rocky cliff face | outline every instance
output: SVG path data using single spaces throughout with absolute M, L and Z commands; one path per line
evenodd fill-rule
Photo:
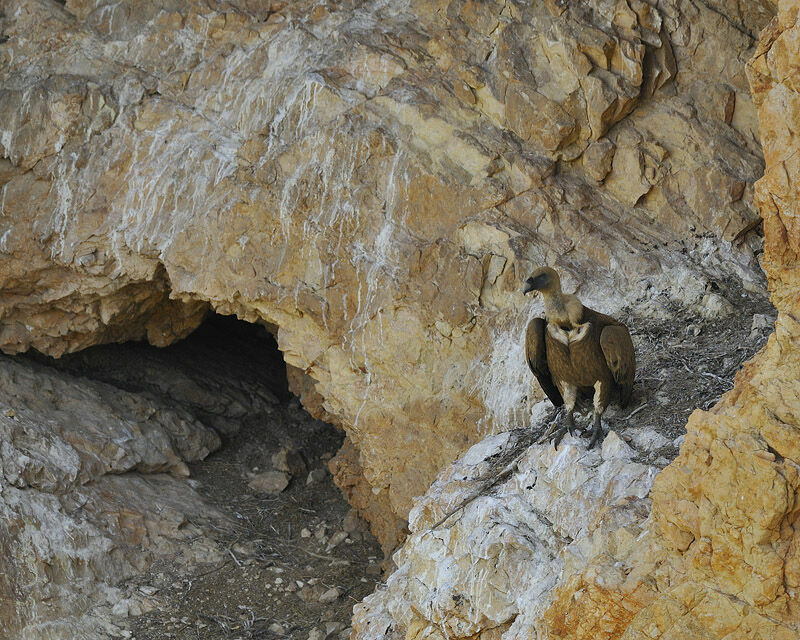
M 759 32 L 774 11 L 769 3 L 713 0 L 524 3 L 418 0 L 412 2 L 172 3 L 12 0 L 2 6 L 0 157 L 0 345 L 9 354 L 32 348 L 56 355 L 102 342 L 143 338 L 162 346 L 192 331 L 208 308 L 276 326 L 279 346 L 317 410 L 346 429 L 349 441 L 334 465 L 339 482 L 390 550 L 400 540 L 412 497 L 422 494 L 441 468 L 484 434 L 526 424 L 536 398 L 518 345 L 523 325 L 535 310 L 519 293 L 522 278 L 538 263 L 555 264 L 586 301 L 609 312 L 633 301 L 652 314 L 666 314 L 670 300 L 719 314 L 733 307 L 711 284 L 732 276 L 758 288 L 757 243 L 746 231 L 757 218 L 752 184 L 763 172 L 756 113 L 743 70 Z
M 145 610 L 147 597 L 130 600 L 119 587 L 121 582 L 137 575 L 155 559 L 183 551 L 186 562 L 212 561 L 220 554 L 207 537 L 208 528 L 226 526 L 225 518 L 206 504 L 184 479 L 188 474 L 187 462 L 197 461 L 219 446 L 219 436 L 183 409 L 86 379 L 79 379 L 27 362 L 18 363 L 3 355 L 0 366 L 0 547 L 3 551 L 3 574 L 0 580 L 0 636 L 16 640 L 59 640 L 69 637 L 105 638 L 113 636 L 112 611 Z
M 799 64 L 800 3 L 781 2 L 778 15 L 764 31 L 747 69 L 760 119 L 766 165 L 765 174 L 755 188 L 766 231 L 764 263 L 778 315 L 774 333 L 760 353 L 737 374 L 735 387 L 712 410 L 693 413 L 679 457 L 656 476 L 647 501 L 646 474 L 617 457 L 616 479 L 634 473 L 622 494 L 601 470 L 611 463 L 608 436 L 602 454 L 577 455 L 569 441 L 558 458 L 537 446 L 525 451 L 500 488 L 469 503 L 457 520 L 439 531 L 429 529 L 438 516 L 482 488 L 473 470 L 490 465 L 496 440 L 486 440 L 444 473 L 412 512 L 412 535 L 396 557 L 400 567 L 384 587 L 357 607 L 354 627 L 359 638 L 622 638 L 626 640 L 694 638 L 797 638 L 800 633 L 800 535 L 798 531 L 800 496 L 800 294 L 800 237 L 795 216 L 797 139 L 792 130 L 800 105 L 792 74 Z M 588 490 L 597 496 L 591 505 L 604 505 L 596 515 L 581 500 Z M 552 509 L 566 494 L 579 515 L 571 518 L 568 508 Z M 587 485 L 582 483 L 586 468 L 603 460 Z M 532 470 L 530 460 L 545 462 Z

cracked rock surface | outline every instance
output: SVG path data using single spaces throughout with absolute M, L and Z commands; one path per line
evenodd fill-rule
M 678 457 L 655 476 L 647 499 L 624 498 L 592 519 L 576 519 L 583 532 L 579 540 L 568 541 L 557 518 L 569 509 L 550 513 L 544 527 L 528 538 L 502 537 L 503 526 L 514 529 L 541 513 L 534 499 L 519 489 L 496 505 L 494 493 L 474 500 L 440 533 L 424 531 L 426 513 L 444 509 L 481 487 L 470 474 L 473 465 L 486 465 L 496 440 L 486 439 L 443 473 L 413 513 L 420 523 L 396 556 L 400 569 L 358 607 L 354 623 L 357 638 L 397 637 L 410 638 L 569 638 L 638 640 L 695 638 L 729 640 L 734 638 L 790 640 L 800 636 L 800 387 L 800 238 L 796 215 L 798 143 L 793 131 L 800 104 L 791 72 L 800 62 L 800 2 L 780 2 L 778 15 L 763 32 L 747 70 L 759 115 L 767 169 L 755 188 L 765 230 L 764 265 L 778 316 L 766 346 L 736 374 L 734 387 L 710 410 L 696 410 L 689 419 Z M 556 504 L 573 489 L 573 475 L 562 475 L 559 484 L 541 487 L 542 500 Z M 529 604 L 517 595 L 515 580 L 529 580 L 533 574 L 536 600 Z M 525 556 L 510 580 L 505 557 L 521 548 Z M 559 476 L 559 460 L 551 458 L 544 477 Z M 582 459 L 569 469 L 579 478 L 586 467 Z M 536 447 L 524 451 L 524 460 L 543 455 Z M 544 575 L 536 575 L 536 567 L 557 561 Z M 508 507 L 510 516 L 495 520 L 497 509 Z M 602 491 L 601 503 L 616 496 L 612 489 Z M 481 589 L 460 591 L 460 585 L 483 585 Z M 571 545 L 580 546 L 580 555 L 568 552 Z M 602 483 L 603 475 L 595 472 L 592 482 Z M 582 505 L 578 496 L 568 506 Z M 509 511 L 522 503 L 522 512 Z M 427 560 L 438 551 L 435 563 Z
M 352 504 L 368 519 L 387 551 L 401 541 L 413 496 L 422 495 L 438 471 L 485 434 L 525 425 L 536 400 L 518 342 L 529 316 L 541 310 L 521 297 L 521 282 L 536 264 L 554 264 L 587 303 L 609 313 L 632 303 L 666 318 L 670 303 L 729 314 L 737 301 L 726 291 L 712 291 L 712 282 L 734 277 L 753 291 L 761 290 L 753 184 L 763 171 L 756 110 L 743 69 L 775 7 L 767 1 L 719 0 L 493 2 L 418 0 L 406 2 L 172 2 L 8 0 L 0 16 L 0 347 L 10 354 L 32 348 L 55 356 L 101 343 L 143 338 L 162 346 L 190 333 L 209 309 L 272 325 L 301 395 L 319 416 L 343 426 L 348 440 L 331 467 Z
M 551 444 L 520 446 L 525 434 L 519 431 L 489 437 L 473 447 L 439 477 L 425 496 L 416 501 L 410 515 L 411 534 L 394 559 L 398 568 L 378 591 L 355 608 L 353 629 L 357 638 L 458 638 L 475 637 L 532 638 L 538 631 L 557 632 L 558 627 L 544 627 L 552 595 L 560 584 L 602 580 L 607 589 L 632 597 L 640 567 L 630 560 L 640 549 L 650 504 L 647 496 L 659 468 L 634 461 L 635 451 L 613 432 L 606 437 L 602 447 L 588 452 L 584 443 L 569 435 L 556 451 Z M 520 449 L 509 478 L 472 498 L 484 480 L 503 470 L 496 465 L 505 452 Z M 561 622 L 567 637 L 582 637 L 579 626 L 592 624 L 589 620 Z M 585 566 L 601 555 L 605 561 L 604 575 L 584 576 Z M 618 627 L 628 620 L 607 620 L 606 627 Z M 576 590 L 575 597 L 593 598 L 592 593 Z

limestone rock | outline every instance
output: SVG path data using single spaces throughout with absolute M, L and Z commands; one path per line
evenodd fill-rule
M 539 263 L 555 264 L 587 303 L 610 312 L 631 301 L 666 297 L 698 308 L 710 278 L 734 276 L 758 283 L 757 241 L 729 244 L 756 216 L 752 186 L 763 170 L 756 115 L 740 60 L 753 54 L 752 34 L 769 21 L 774 7 L 760 3 L 625 2 L 509 3 L 433 0 L 319 3 L 188 2 L 177 5 L 133 2 L 9 0 L 0 23 L 0 345 L 9 354 L 33 348 L 56 356 L 102 342 L 144 339 L 163 346 L 189 333 L 210 309 L 274 327 L 286 360 L 313 381 L 315 412 L 343 426 L 349 437 L 336 478 L 390 549 L 401 537 L 412 498 L 422 494 L 439 471 L 484 434 L 525 424 L 535 401 L 518 342 L 533 306 L 520 293 L 523 278 Z M 597 182 L 608 162 L 590 157 L 611 144 L 616 150 L 601 187 Z
M 764 264 L 774 304 L 779 312 L 774 331 L 763 350 L 737 374 L 735 387 L 711 412 L 695 412 L 690 420 L 680 456 L 655 480 L 652 516 L 659 542 L 667 551 L 669 564 L 674 568 L 655 601 L 638 613 L 624 637 L 630 640 L 651 637 L 654 629 L 678 637 L 703 629 L 711 638 L 722 638 L 739 632 L 743 637 L 796 638 L 800 633 L 800 565 L 797 560 L 800 541 L 797 528 L 800 491 L 800 447 L 796 446 L 800 429 L 800 294 L 799 260 L 800 228 L 795 222 L 798 142 L 790 131 L 800 111 L 800 93 L 785 71 L 800 62 L 800 2 L 780 2 L 778 15 L 764 31 L 747 71 L 758 110 L 766 165 L 765 176 L 757 183 L 756 196 L 764 220 L 765 240 Z
M 800 506 L 800 320 L 800 228 L 795 223 L 798 141 L 791 132 L 800 111 L 800 92 L 790 71 L 800 64 L 800 2 L 779 2 L 779 16 L 764 30 L 748 71 L 760 119 L 767 168 L 755 191 L 766 229 L 764 264 L 779 316 L 766 346 L 736 376 L 735 386 L 712 410 L 693 412 L 677 458 L 655 477 L 648 499 L 639 493 L 601 512 L 577 537 L 562 541 L 555 535 L 562 511 L 552 507 L 541 535 L 534 526 L 516 526 L 504 541 L 499 533 L 506 523 L 518 524 L 514 508 L 522 502 L 531 514 L 536 495 L 547 504 L 557 504 L 563 494 L 551 484 L 530 483 L 529 493 L 518 490 L 476 499 L 447 527 L 427 532 L 417 522 L 426 512 L 412 511 L 412 534 L 395 557 L 399 568 L 386 585 L 357 607 L 354 628 L 356 638 L 498 638 L 531 637 L 642 640 L 761 638 L 788 640 L 800 637 Z M 430 513 L 443 513 L 475 483 L 469 465 L 488 460 L 499 445 L 497 435 L 479 444 L 440 477 L 418 506 Z M 559 551 L 544 578 L 518 586 L 540 588 L 536 601 L 521 609 L 509 576 L 526 581 L 545 555 L 531 552 L 545 540 Z M 453 593 L 456 584 L 473 585 L 465 594 Z M 552 479 L 557 459 L 542 474 Z M 512 553 L 523 554 L 509 572 Z M 587 486 L 598 480 L 595 469 Z M 586 470 L 582 459 L 576 475 Z M 574 546 L 581 552 L 564 553 Z
M 105 639 L 103 618 L 93 612 L 99 604 L 115 605 L 122 595 L 117 586 L 159 557 L 174 554 L 180 547 L 191 562 L 212 562 L 216 553 L 211 542 L 203 538 L 204 525 L 226 526 L 222 516 L 209 508 L 182 478 L 189 473 L 185 462 L 198 460 L 220 445 L 219 436 L 180 409 L 164 407 L 110 386 L 84 379 L 80 380 L 27 361 L 16 361 L 4 356 L 0 358 L 0 525 L 0 546 L 6 559 L 0 579 L 0 636 L 7 638 L 60 640 L 80 630 L 81 637 Z
M 627 606 L 632 612 L 653 599 L 652 589 L 639 583 L 640 566 L 636 566 L 650 506 L 647 496 L 658 469 L 632 461 L 635 452 L 612 432 L 606 439 L 601 450 L 586 451 L 584 443 L 567 436 L 557 452 L 550 443 L 524 449 L 509 478 L 488 490 L 479 490 L 501 470 L 493 468 L 499 453 L 519 445 L 520 431 L 487 437 L 441 474 L 426 495 L 416 501 L 410 516 L 411 535 L 394 558 L 397 568 L 383 587 L 354 609 L 353 630 L 357 639 L 390 638 L 536 637 L 537 629 L 546 629 L 553 637 L 590 638 L 599 623 L 605 628 L 623 628 L 631 616 L 604 616 L 603 601 L 613 601 L 619 611 Z M 573 600 L 569 609 L 553 617 L 552 610 L 559 599 Z M 586 571 L 586 566 L 601 557 L 602 571 Z M 467 504 L 438 526 L 442 519 L 463 503 Z
M 279 471 L 285 472 L 294 477 L 304 474 L 307 470 L 307 466 L 300 452 L 294 449 L 284 446 L 272 456 L 271 462 L 273 467 Z
M 268 471 L 254 475 L 248 484 L 248 486 L 255 491 L 272 494 L 276 494 L 281 492 L 288 486 L 291 476 L 283 471 Z
M 4 402 L 13 403 L 13 418 L 0 414 L 0 472 L 5 482 L 21 489 L 32 488 L 49 493 L 61 494 L 106 474 L 136 470 L 147 473 L 166 472 L 182 477 L 189 474 L 185 462 L 199 461 L 221 445 L 217 434 L 180 409 L 160 407 L 144 401 L 138 396 L 101 383 L 85 380 L 78 386 L 73 378 L 31 363 L 19 363 L 3 356 L 0 360 L 0 386 L 3 390 Z

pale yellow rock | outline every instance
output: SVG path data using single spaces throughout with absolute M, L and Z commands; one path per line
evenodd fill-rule
M 349 443 L 335 475 L 390 549 L 400 540 L 413 497 L 423 494 L 438 471 L 485 434 L 524 424 L 537 399 L 518 342 L 534 306 L 527 306 L 520 285 L 535 266 L 554 263 L 571 286 L 583 286 L 587 303 L 610 312 L 634 300 L 663 295 L 698 309 L 709 277 L 732 273 L 758 283 L 757 245 L 727 243 L 756 215 L 751 186 L 763 171 L 754 113 L 740 61 L 750 56 L 753 43 L 737 26 L 756 32 L 770 17 L 753 6 L 715 9 L 668 0 L 662 3 L 471 3 L 415 0 L 410 4 L 354 3 L 182 3 L 180 10 L 126 0 L 115 4 L 78 0 L 56 7 L 40 0 L 13 0 L 3 14 L 0 56 L 0 348 L 11 354 L 33 348 L 55 356 L 103 342 L 144 339 L 162 346 L 187 335 L 211 309 L 274 326 L 287 362 L 303 372 L 314 412 L 346 429 Z M 603 137 L 618 150 L 604 183 L 628 185 L 616 190 L 596 183 L 608 162 L 582 158 L 589 145 Z M 465 228 L 497 229 L 506 237 L 473 239 Z
M 498 619 L 515 620 L 503 639 L 530 637 L 640 640 L 701 638 L 710 640 L 755 639 L 791 640 L 800 636 L 800 446 L 800 227 L 795 223 L 798 141 L 794 133 L 800 107 L 793 71 L 800 63 L 800 2 L 778 2 L 779 15 L 764 31 L 748 69 L 763 138 L 766 169 L 754 192 L 764 221 L 765 243 L 764 265 L 779 318 L 765 348 L 738 373 L 734 388 L 710 411 L 696 411 L 689 420 L 680 455 L 656 477 L 647 503 L 622 502 L 600 519 L 600 534 L 571 541 L 579 552 L 538 582 L 537 604 L 497 609 L 494 595 L 474 588 L 468 614 L 455 600 L 437 599 L 438 593 L 475 580 L 490 586 L 509 578 L 501 545 L 486 543 L 493 528 L 479 524 L 502 512 L 499 522 L 516 521 L 520 492 L 502 491 L 475 500 L 442 533 L 415 531 L 397 555 L 399 569 L 386 586 L 357 607 L 354 628 L 357 638 L 399 637 L 412 632 L 415 638 L 489 637 Z M 445 472 L 420 503 L 429 514 L 446 513 L 457 495 L 469 495 L 469 467 L 497 453 L 488 438 L 457 462 L 459 473 Z M 549 510 L 555 507 L 565 487 L 536 484 L 534 491 Z M 516 579 L 540 566 L 547 555 L 542 550 L 537 558 L 520 558 L 513 566 Z M 618 24 L 628 29 L 634 22 L 630 3 L 619 3 Z M 543 537 L 530 533 L 525 542 L 537 541 L 544 548 L 558 538 L 548 531 Z M 562 467 L 553 460 L 539 477 L 556 478 Z M 733 184 L 721 191 L 736 200 L 746 192 Z M 532 500 L 522 511 L 543 515 Z M 494 618 L 481 619 L 475 614 L 486 608 Z M 531 625 L 520 633 L 513 633 L 522 620 Z M 543 511 L 552 525 L 559 512 Z M 706 199 L 698 182 L 695 202 Z M 763 4 L 748 3 L 753 16 Z M 473 562 L 461 562 L 465 554 L 476 554 Z M 432 581 L 435 570 L 447 578 Z M 633 189 L 629 199 L 643 197 Z M 711 185 L 717 178 L 703 177 Z

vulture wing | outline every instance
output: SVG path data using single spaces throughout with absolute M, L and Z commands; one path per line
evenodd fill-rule
M 628 329 L 622 323 L 603 327 L 600 338 L 600 344 L 607 364 L 615 381 L 620 387 L 620 400 L 623 407 L 627 405 L 632 392 L 636 366 L 634 348 Z
M 564 401 L 552 378 L 547 362 L 545 342 L 545 333 L 546 323 L 543 318 L 534 318 L 527 327 L 525 344 L 526 348 L 526 357 L 531 370 L 549 399 L 557 407 L 563 405 Z
M 584 307 L 582 319 L 581 320 L 583 323 L 590 322 L 601 327 L 610 326 L 624 326 L 623 324 L 612 317 L 601 313 L 587 307 Z

